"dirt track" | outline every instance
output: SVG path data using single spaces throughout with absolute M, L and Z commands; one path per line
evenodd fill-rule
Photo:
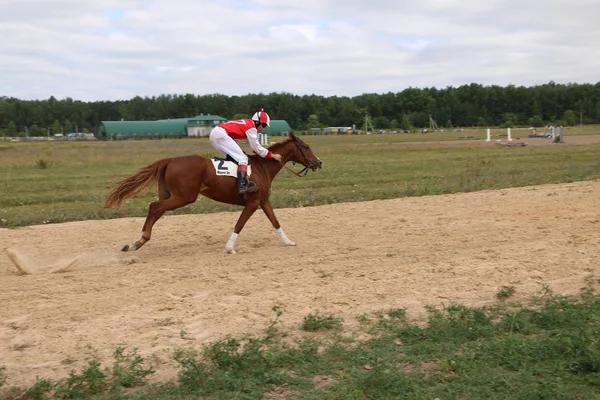
M 317 310 L 344 318 L 344 330 L 351 333 L 357 329 L 356 315 L 393 307 L 406 307 L 412 319 L 423 315 L 423 306 L 459 303 L 477 306 L 492 303 L 502 285 L 514 285 L 517 299 L 527 299 L 539 291 L 543 282 L 558 294 L 577 293 L 591 274 L 600 275 L 598 250 L 600 243 L 600 181 L 595 181 L 452 195 L 342 204 L 311 208 L 275 210 L 283 226 L 297 247 L 284 247 L 262 213 L 255 214 L 239 237 L 236 256 L 225 254 L 224 246 L 239 213 L 165 217 L 157 224 L 152 241 L 136 253 L 119 253 L 120 246 L 139 237 L 142 218 L 69 223 L 0 231 L 0 243 L 31 262 L 35 275 L 18 276 L 9 258 L 0 254 L 0 365 L 7 366 L 8 385 L 27 385 L 40 376 L 51 378 L 65 377 L 70 369 L 79 369 L 93 354 L 89 345 L 108 361 L 119 343 L 135 346 L 156 365 L 158 380 L 174 377 L 171 349 L 196 345 L 228 335 L 261 334 L 274 315 L 271 308 L 278 305 L 283 311 L 283 329 L 295 335 L 304 316 Z M 60 268 L 75 259 L 75 263 L 64 273 L 43 273 L 50 268 Z

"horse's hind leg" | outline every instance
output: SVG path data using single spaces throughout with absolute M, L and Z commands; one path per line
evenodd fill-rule
M 153 226 L 164 214 L 167 211 L 174 210 L 194 202 L 197 199 L 179 197 L 174 195 L 166 199 L 150 203 L 148 214 L 144 224 L 141 238 L 132 245 L 126 244 L 122 249 L 122 251 L 133 251 L 137 250 L 150 240 Z

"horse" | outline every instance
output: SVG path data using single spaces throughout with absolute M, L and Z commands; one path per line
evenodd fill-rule
M 154 224 L 167 212 L 195 202 L 200 194 L 218 202 L 245 206 L 225 247 L 228 253 L 235 254 L 235 243 L 245 224 L 258 208 L 262 209 L 277 232 L 284 245 L 295 247 L 295 243 L 288 238 L 277 219 L 269 200 L 272 181 L 283 167 L 289 169 L 285 164 L 289 162 L 301 164 L 305 168 L 298 173 L 291 171 L 299 176 L 305 176 L 309 169 L 315 171 L 322 168 L 322 162 L 305 142 L 291 132 L 287 139 L 269 146 L 269 150 L 282 156 L 281 162 L 273 159 L 264 159 L 256 155 L 250 155 L 251 179 L 257 186 L 258 191 L 238 194 L 237 179 L 230 176 L 218 175 L 212 159 L 196 155 L 191 155 L 162 159 L 140 169 L 133 175 L 123 180 L 110 192 L 105 201 L 103 208 L 118 208 L 123 200 L 133 197 L 154 183 L 158 183 L 159 200 L 151 203 L 148 208 L 148 214 L 142 229 L 141 238 L 132 245 L 126 244 L 121 251 L 134 251 L 139 249 L 150 240 Z

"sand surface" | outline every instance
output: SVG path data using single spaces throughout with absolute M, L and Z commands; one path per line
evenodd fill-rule
M 505 285 L 515 286 L 517 300 L 528 300 L 546 284 L 557 294 L 575 294 L 585 285 L 586 277 L 600 275 L 600 181 L 592 181 L 451 195 L 340 204 L 308 208 L 275 210 L 279 220 L 296 247 L 284 247 L 262 212 L 254 214 L 237 241 L 237 255 L 226 254 L 224 246 L 240 213 L 235 212 L 201 215 L 166 216 L 157 223 L 152 240 L 138 252 L 120 253 L 119 248 L 139 238 L 143 218 L 79 222 L 28 227 L 14 230 L 0 229 L 0 365 L 7 367 L 8 385 L 29 385 L 39 376 L 53 379 L 65 377 L 71 368 L 78 370 L 95 355 L 110 364 L 112 351 L 122 343 L 136 348 L 157 370 L 155 381 L 173 378 L 176 373 L 172 359 L 172 349 L 199 345 L 228 335 L 263 334 L 277 306 L 283 311 L 281 327 L 292 335 L 300 335 L 299 326 L 306 315 L 317 310 L 344 318 L 344 333 L 358 333 L 357 315 L 384 309 L 406 307 L 410 319 L 424 318 L 424 306 L 457 303 L 478 306 L 494 303 L 497 291 Z M 11 258 L 21 262 L 28 275 L 20 275 Z

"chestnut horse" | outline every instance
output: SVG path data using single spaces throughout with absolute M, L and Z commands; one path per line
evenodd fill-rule
M 322 162 L 313 153 L 309 146 L 291 132 L 287 140 L 269 146 L 269 150 L 282 156 L 281 162 L 271 159 L 263 159 L 256 155 L 249 156 L 251 168 L 251 180 L 258 186 L 258 191 L 239 195 L 237 187 L 237 178 L 217 175 L 212 160 L 198 155 L 193 155 L 162 159 L 146 167 L 142 168 L 135 174 L 125 179 L 107 196 L 104 208 L 118 208 L 123 200 L 134 196 L 154 182 L 158 182 L 159 200 L 150 204 L 147 217 L 143 226 L 141 238 L 132 245 L 126 244 L 121 251 L 132 251 L 138 249 L 151 239 L 152 228 L 156 222 L 166 211 L 173 210 L 195 202 L 199 194 L 219 202 L 245 206 L 226 245 L 226 250 L 230 253 L 235 254 L 235 243 L 239 234 L 248 220 L 260 206 L 278 233 L 282 242 L 286 245 L 292 246 L 296 245 L 286 235 L 278 221 L 269 200 L 272 181 L 287 162 L 301 163 L 305 168 L 298 175 L 308 172 L 309 168 L 315 171 L 322 168 Z

